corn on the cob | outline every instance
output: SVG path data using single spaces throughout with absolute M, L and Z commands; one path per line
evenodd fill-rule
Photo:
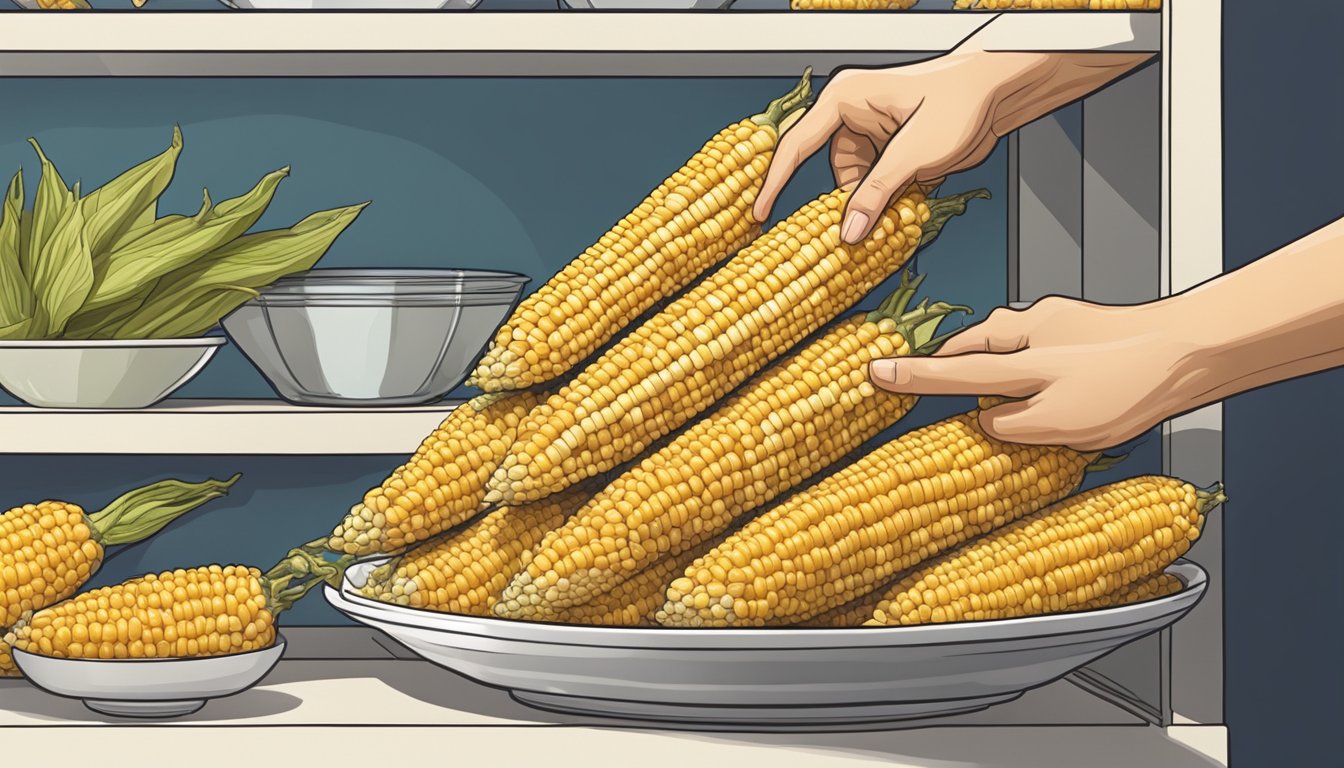
M 17 636 L 13 628 L 0 628 L 0 678 L 21 676 L 20 670 L 14 662 L 10 650 L 17 639 Z M 32 611 L 26 611 L 21 616 L 14 626 L 20 626 L 32 617 Z
M 915 397 L 876 390 L 866 377 L 871 360 L 911 354 L 920 337 L 931 337 L 939 319 L 956 308 L 941 303 L 904 312 L 918 282 L 906 279 L 890 304 L 894 316 L 852 317 L 767 371 L 728 400 L 718 410 L 618 477 L 561 528 L 546 537 L 526 569 L 509 585 L 496 611 L 502 616 L 541 619 L 594 599 L 659 559 L 678 554 L 722 533 L 738 518 L 836 462 L 900 418 L 914 405 Z
M 1199 534 L 1206 512 L 1226 500 L 1219 485 L 1205 492 L 1172 477 L 1144 476 L 1109 484 L 1067 499 L 912 571 L 889 590 L 865 625 L 901 625 L 999 619 L 1073 610 L 1159 573 L 1187 551 Z
M 633 321 L 753 240 L 760 231 L 750 212 L 785 122 L 812 102 L 809 69 L 796 87 L 758 114 L 726 127 L 611 230 L 523 302 L 501 328 L 468 383 L 489 392 L 524 388 L 557 378 L 584 361 Z
M 215 498 L 225 495 L 241 475 L 236 475 L 226 481 L 209 480 L 198 484 L 172 480 L 162 481 L 123 494 L 97 513 L 87 514 L 77 505 L 60 501 L 48 501 L 16 507 L 0 515 L 0 635 L 22 617 L 70 596 L 97 571 L 103 560 L 104 546 L 135 543 L 151 536 L 173 520 Z M 15 671 L 10 665 L 0 664 L 0 675 Z M 0 642 L 0 651 L 8 647 Z
M 373 572 L 361 591 L 366 597 L 394 604 L 429 610 L 472 615 L 487 616 L 504 587 L 522 567 L 529 552 L 550 531 L 556 528 L 592 495 L 583 488 L 577 488 L 529 505 L 498 508 L 461 530 L 442 539 L 421 544 Z
M 14 648 L 32 653 L 59 658 L 113 659 L 213 656 L 267 648 L 275 639 L 274 615 L 266 582 L 256 568 L 216 565 L 147 575 L 115 585 L 86 592 L 60 604 L 36 612 L 15 630 Z
M 1110 593 L 1094 599 L 1080 606 L 1075 610 L 1090 610 L 1123 606 L 1160 598 L 1181 591 L 1185 585 L 1180 578 L 1172 574 L 1163 572 L 1123 587 Z
M 86 10 L 92 8 L 86 0 L 37 0 L 37 5 L 40 10 Z
M 1168 573 L 1161 573 L 1094 599 L 1069 610 L 1080 611 L 1116 607 L 1160 598 L 1179 592 L 1186 585 L 1177 577 Z M 806 628 L 858 628 L 872 617 L 877 606 L 883 600 L 886 593 L 884 589 L 818 615 L 797 625 Z
M 872 592 L 896 574 L 928 558 L 1061 499 L 1078 486 L 1093 455 L 1062 447 L 1028 446 L 998 442 L 981 431 L 976 410 L 913 431 L 887 443 L 747 524 L 673 582 L 658 622 L 670 626 L 757 626 L 798 623 Z
M 948 218 L 963 211 L 969 198 L 988 196 L 983 190 L 925 204 L 922 193 L 911 191 L 891 206 L 866 241 L 853 247 L 840 242 L 839 229 L 846 192 L 827 193 L 790 216 L 691 291 L 624 338 L 523 420 L 515 443 L 490 480 L 486 500 L 517 503 L 540 498 L 637 457 L 655 441 L 679 428 L 858 300 L 904 264 L 922 240 L 931 241 Z
M 902 10 L 909 9 L 915 6 L 918 0 L 791 0 L 790 6 L 792 10 Z
M 501 395 L 485 395 L 455 409 L 407 462 L 392 472 L 380 487 L 369 490 L 362 501 L 354 506 L 328 538 L 307 546 L 344 554 L 363 556 L 381 553 L 393 554 L 467 521 L 480 510 L 486 480 L 513 443 L 516 429 L 524 417 L 543 397 L 530 391 Z
M 565 623 L 601 626 L 657 626 L 653 616 L 663 603 L 667 584 L 712 545 L 712 541 L 682 554 L 665 558 L 631 576 L 613 589 L 598 596 L 592 601 L 565 609 L 553 620 Z
M 212 499 L 224 495 L 240 476 L 236 475 L 228 481 L 210 480 L 194 484 L 173 480 L 158 482 L 121 495 L 96 514 L 88 514 L 75 504 L 59 501 L 47 501 L 15 507 L 0 515 L 0 636 L 5 634 L 25 615 L 56 603 L 75 593 L 101 566 L 105 546 L 138 542 L 147 538 L 178 517 Z M 9 664 L 0 662 L 0 676 L 16 671 Z
M 1160 10 L 1162 0 L 956 0 L 953 8 L 965 10 L 1131 10 Z

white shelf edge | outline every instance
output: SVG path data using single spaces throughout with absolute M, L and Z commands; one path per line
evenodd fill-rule
M 26 407 L 0 407 L 0 454 L 44 454 L 341 455 L 410 454 L 461 401 L 447 401 L 428 406 L 381 408 L 338 408 L 297 406 L 269 400 L 182 400 L 168 400 L 148 409 L 128 411 L 57 410 Z
M 757 76 L 789 74 L 808 64 L 823 74 L 845 65 L 892 64 L 944 53 L 983 27 L 987 46 L 1003 50 L 1044 51 L 1072 50 L 1157 51 L 1161 40 L 1158 13 L 1098 13 L 1004 14 L 957 12 L 819 15 L 790 13 L 615 13 L 587 14 L 541 13 L 452 13 L 82 14 L 11 14 L 5 18 L 6 35 L 0 39 L 0 76 L 611 76 Z

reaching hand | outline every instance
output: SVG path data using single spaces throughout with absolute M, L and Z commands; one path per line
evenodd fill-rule
M 850 69 L 835 73 L 810 110 L 781 139 L 753 210 L 756 219 L 765 221 L 779 193 L 801 163 L 830 141 L 830 157 L 837 186 L 853 190 L 840 236 L 854 244 L 866 237 L 890 201 L 914 182 L 935 186 L 945 175 L 977 165 L 989 155 L 1000 136 L 1092 90 L 1146 60 L 1146 55 L 1112 54 L 1033 54 L 988 52 L 977 49 L 972 38 L 951 54 L 924 62 L 885 69 Z

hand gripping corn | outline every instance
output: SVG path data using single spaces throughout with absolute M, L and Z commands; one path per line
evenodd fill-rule
M 527 298 L 504 323 L 468 383 L 489 392 L 524 388 L 560 377 L 586 359 L 659 302 L 679 292 L 699 276 L 752 241 L 760 231 L 750 212 L 783 127 L 811 103 L 810 69 L 793 90 L 773 102 L 761 113 L 726 127 L 598 241 Z
M 686 424 L 805 338 L 841 314 L 903 265 L 921 242 L 931 242 L 948 218 L 964 211 L 969 198 L 989 196 L 982 190 L 925 203 L 923 194 L 913 189 L 893 203 L 864 242 L 853 246 L 841 243 L 839 229 L 847 193 L 836 191 L 822 196 L 784 220 L 691 291 L 625 337 L 528 416 L 519 428 L 517 440 L 489 482 L 486 502 L 517 503 L 537 499 L 636 458 L 657 440 Z
M 734 521 L 836 462 L 900 418 L 913 406 L 916 398 L 876 390 L 867 378 L 867 365 L 874 359 L 908 355 L 931 343 L 939 319 L 960 308 L 926 302 L 906 311 L 917 284 L 908 274 L 901 287 L 879 311 L 850 318 L 780 362 L 732 396 L 719 409 L 618 477 L 559 529 L 546 537 L 525 570 L 509 585 L 495 612 L 506 617 L 544 619 L 595 599 L 656 562 L 681 553 L 728 530 Z

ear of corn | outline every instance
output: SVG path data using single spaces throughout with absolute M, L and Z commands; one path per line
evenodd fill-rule
M 13 626 L 23 613 L 44 608 L 70 596 L 98 570 L 103 558 L 105 545 L 125 544 L 143 540 L 183 514 L 225 493 L 239 476 L 226 481 L 211 480 L 196 484 L 172 480 L 159 482 L 124 494 L 98 513 L 89 516 L 77 505 L 60 501 L 47 501 L 15 507 L 0 515 L 0 628 Z
M 525 415 L 534 408 L 542 396 L 530 391 L 505 395 L 485 395 L 455 409 L 407 462 L 393 471 L 380 487 L 369 490 L 362 501 L 355 505 L 327 539 L 310 546 L 344 554 L 362 556 L 381 553 L 393 554 L 471 519 L 481 507 L 485 482 L 514 441 L 515 431 Z
M 866 320 L 862 315 L 849 319 L 775 366 L 730 398 L 721 408 L 618 477 L 562 527 L 546 537 L 525 570 L 509 585 L 496 611 L 505 617 L 546 619 L 592 601 L 661 559 L 679 554 L 724 532 L 737 519 L 839 460 L 907 413 L 916 398 L 876 390 L 867 378 L 867 365 L 874 359 L 912 354 L 909 338 L 934 332 L 932 328 L 953 306 L 923 304 L 895 319 Z M 894 309 L 903 312 L 915 285 L 906 281 Z
M 1185 586 L 1179 577 L 1164 572 L 1129 585 L 1108 594 L 1097 597 L 1070 610 L 1079 611 L 1117 607 L 1160 598 L 1181 591 Z M 857 628 L 872 618 L 876 608 L 885 598 L 888 589 L 884 588 L 814 617 L 797 625 L 806 628 Z
M 366 597 L 407 607 L 487 617 L 506 584 L 522 567 L 529 552 L 547 533 L 560 525 L 592 495 L 581 488 L 576 488 L 535 503 L 518 507 L 501 507 L 453 534 L 421 544 L 372 573 L 361 591 Z
M 517 440 L 490 480 L 486 500 L 513 503 L 537 499 L 635 458 L 656 441 L 685 424 L 799 342 L 844 311 L 903 265 L 922 239 L 929 240 L 953 212 L 961 212 L 970 198 L 988 196 L 982 191 L 925 204 L 922 193 L 910 191 L 888 208 L 868 239 L 855 247 L 841 243 L 839 230 L 846 194 L 838 191 L 823 196 L 790 216 L 691 291 L 628 335 L 533 412 L 519 428 Z
M 60 658 L 111 659 L 209 656 L 244 652 L 269 647 L 275 640 L 274 612 L 264 579 L 256 568 L 215 565 L 142 576 L 117 585 L 92 590 L 57 605 L 35 612 L 29 620 L 15 629 L 13 647 L 36 654 Z
M 1160 10 L 1162 0 L 956 0 L 953 7 L 956 9 L 985 10 Z
M 1079 609 L 1156 575 L 1185 553 L 1199 534 L 1206 512 L 1226 500 L 1219 485 L 1206 492 L 1171 477 L 1145 476 L 1106 485 L 1065 500 L 916 569 L 890 588 L 865 625 L 902 625 L 1000 619 Z
M 489 392 L 524 388 L 559 377 L 581 363 L 641 315 L 753 240 L 760 230 L 750 213 L 785 121 L 811 103 L 810 69 L 792 91 L 771 103 L 764 112 L 726 127 L 605 235 L 524 301 L 500 329 L 468 383 Z
M 17 639 L 17 634 L 13 628 L 0 628 L 0 678 L 13 677 L 18 677 L 22 674 L 14 662 L 11 652 L 14 643 Z M 14 626 L 22 626 L 32 617 L 32 611 L 25 611 Z
M 914 7 L 919 0 L 791 0 L 790 4 L 791 10 L 905 10 Z
M 91 8 L 87 0 L 37 0 L 38 8 L 44 10 L 87 10 Z
M 1002 443 L 982 433 L 975 410 L 914 431 L 889 442 L 747 524 L 673 582 L 658 622 L 670 626 L 755 626 L 796 623 L 845 604 L 875 590 L 901 571 L 1065 497 L 1078 486 L 1094 454 L 1083 454 L 1066 448 Z
M 662 604 L 668 583 L 698 557 L 704 554 L 710 545 L 706 544 L 679 555 L 667 557 L 647 567 L 591 601 L 562 610 L 554 620 L 566 623 L 601 626 L 656 626 L 655 613 Z

